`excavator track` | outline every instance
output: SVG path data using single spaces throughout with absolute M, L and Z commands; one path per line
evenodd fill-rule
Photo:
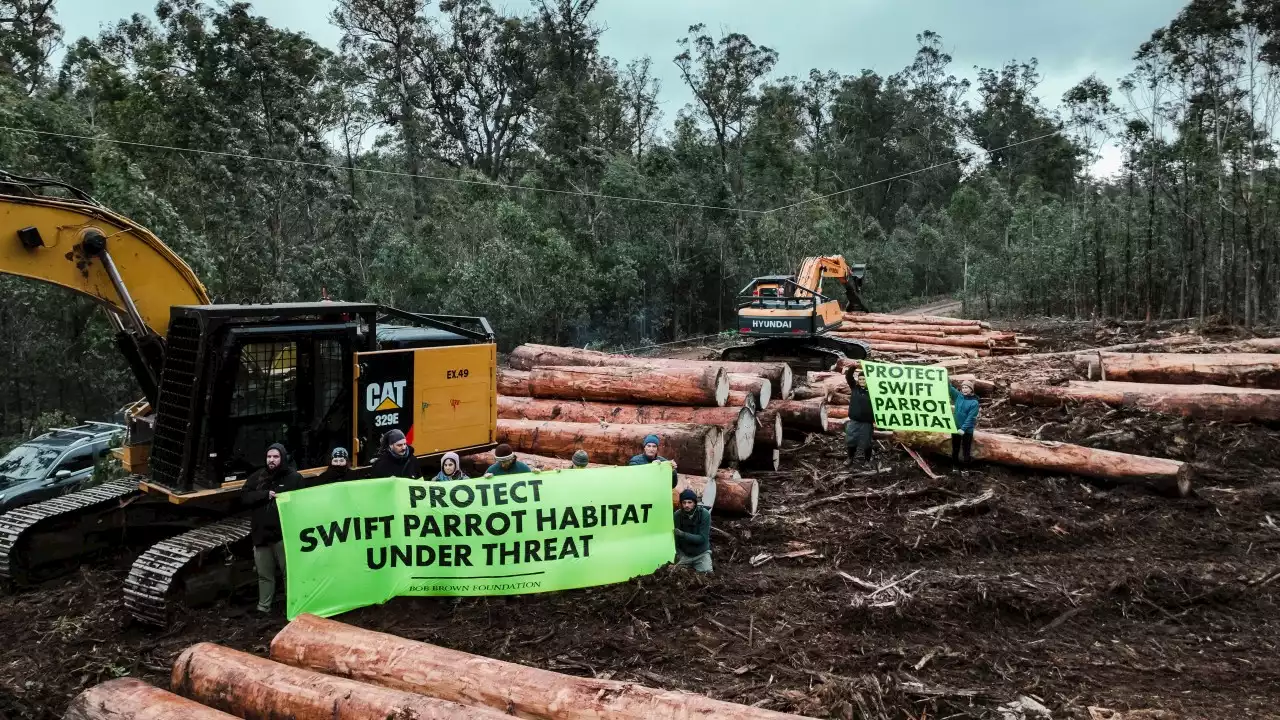
M 721 360 L 755 362 L 785 362 L 796 372 L 808 370 L 829 370 L 841 359 L 863 359 L 869 356 L 869 346 L 860 341 L 821 335 L 804 338 L 760 338 L 753 343 L 725 348 L 721 354 Z
M 124 531 L 127 504 L 142 495 L 137 476 L 105 483 L 60 497 L 14 509 L 0 516 L 0 581 L 14 585 L 23 585 L 42 579 L 42 573 L 73 560 L 77 560 L 95 549 L 92 545 L 82 543 L 89 535 L 115 530 Z M 48 558 L 43 558 L 29 549 L 35 536 L 45 530 L 52 530 L 61 523 L 73 524 L 67 533 L 80 533 L 81 544 L 76 550 L 59 552 L 55 542 Z M 93 524 L 87 527 L 85 521 L 97 516 Z
M 193 605 L 229 594 L 252 570 L 252 554 L 249 546 L 250 524 L 248 517 L 236 516 L 212 523 L 164 540 L 152 546 L 134 562 L 124 584 L 125 606 L 134 619 L 149 625 L 166 626 L 178 605 Z

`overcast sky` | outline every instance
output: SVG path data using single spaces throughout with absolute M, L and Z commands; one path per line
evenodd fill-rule
M 650 55 L 664 88 L 660 98 L 666 125 L 691 98 L 670 58 L 677 54 L 676 42 L 693 23 L 705 23 L 714 35 L 719 30 L 740 32 L 780 53 L 776 75 L 806 76 L 811 68 L 854 74 L 866 68 L 890 75 L 908 64 L 916 49 L 915 35 L 926 29 L 939 32 L 954 59 L 953 70 L 958 76 L 974 78 L 974 66 L 998 67 L 1008 60 L 1038 58 L 1045 80 L 1040 93 L 1048 107 L 1058 107 L 1063 92 L 1094 71 L 1110 84 L 1129 71 L 1136 47 L 1175 16 L 1186 0 L 790 0 L 600 0 L 595 17 L 605 29 L 601 39 L 602 51 L 624 65 L 633 58 Z M 155 0 L 57 0 L 58 16 L 70 42 L 136 12 L 151 15 Z M 332 0 L 258 0 L 252 5 L 275 24 L 303 33 L 330 47 L 336 47 L 340 34 L 327 22 Z M 1118 166 L 1118 155 L 1112 148 L 1097 169 L 1106 173 Z M 494 3 L 512 13 L 529 7 L 522 1 Z

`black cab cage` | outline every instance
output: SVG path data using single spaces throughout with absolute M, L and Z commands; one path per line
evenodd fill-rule
M 824 295 L 819 291 L 802 286 L 789 277 L 762 277 L 754 279 L 738 293 L 737 309 L 751 308 L 764 309 L 802 309 L 809 308 L 816 309 L 817 305 L 831 301 L 830 297 Z M 781 294 L 764 295 L 759 292 L 761 285 L 780 285 L 786 290 Z M 810 294 L 805 297 L 796 297 L 796 292 L 802 290 Z

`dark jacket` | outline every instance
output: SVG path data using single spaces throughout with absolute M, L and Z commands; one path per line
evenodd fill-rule
M 628 465 L 645 465 L 654 462 L 666 462 L 669 460 L 659 455 L 651 460 L 643 453 L 634 456 L 629 460 Z M 672 488 L 676 488 L 679 483 L 678 470 L 672 468 Z
M 874 413 L 871 399 L 868 390 L 859 386 L 855 383 L 851 383 L 850 387 L 849 420 L 864 423 L 874 423 Z
M 711 518 L 709 510 L 701 505 L 696 505 L 692 514 L 685 513 L 683 509 L 676 509 L 674 513 L 674 522 L 676 546 L 680 553 L 687 556 L 697 556 L 710 549 L 710 538 Z
M 338 467 L 330 465 L 322 473 L 306 483 L 308 487 L 312 487 L 354 479 L 354 475 L 350 466 L 344 466 Z
M 950 395 L 954 408 L 954 417 L 958 432 L 974 432 L 980 409 L 980 404 L 977 396 L 967 397 L 953 387 L 949 387 Z
M 269 492 L 282 493 L 303 488 L 303 480 L 300 474 L 283 462 L 275 471 L 262 468 L 249 477 L 242 489 L 242 498 L 252 508 L 251 521 L 251 541 L 254 546 L 269 545 L 282 540 L 282 532 L 276 502 L 269 497 Z
M 383 449 L 375 460 L 367 477 L 374 478 L 397 477 L 415 479 L 421 478 L 422 474 L 417 457 L 412 446 L 408 446 L 405 456 L 397 457 L 388 449 Z
M 485 474 L 490 474 L 496 476 L 526 473 L 531 473 L 532 469 L 526 464 L 519 460 L 515 460 L 509 469 L 503 469 L 500 463 L 496 462 L 487 468 Z

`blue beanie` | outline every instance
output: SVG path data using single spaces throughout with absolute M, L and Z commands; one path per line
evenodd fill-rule
M 651 443 L 656 445 L 660 444 L 660 438 L 655 434 L 650 434 L 645 437 L 641 446 L 646 445 Z
M 682 502 L 685 500 L 691 500 L 696 503 L 698 500 L 697 494 L 691 489 L 687 488 L 682 490 L 679 496 L 680 501 Z

